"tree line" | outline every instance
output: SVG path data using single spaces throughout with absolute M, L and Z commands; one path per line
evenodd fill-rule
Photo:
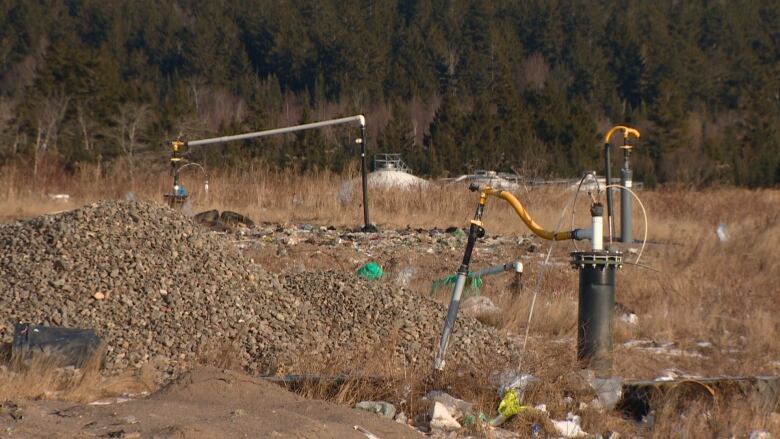
M 484 169 L 550 176 L 578 176 L 585 169 L 600 169 L 602 134 L 613 124 L 630 124 L 643 132 L 634 156 L 635 175 L 647 183 L 681 182 L 694 185 L 729 184 L 764 187 L 780 183 L 780 3 L 772 0 L 741 1 L 673 0 L 384 0 L 0 0 L 0 164 L 20 163 L 35 170 L 42 160 L 55 160 L 69 171 L 80 164 L 125 160 L 131 168 L 163 155 L 166 141 L 245 132 L 361 113 L 367 114 L 371 152 L 399 152 L 417 174 L 444 176 Z M 200 153 L 209 163 L 237 167 L 251 158 L 282 167 L 342 170 L 355 156 L 354 131 L 334 129 L 212 148 Z

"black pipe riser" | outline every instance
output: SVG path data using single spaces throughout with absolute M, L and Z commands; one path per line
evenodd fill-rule
M 598 252 L 582 252 L 573 254 L 572 262 L 579 271 L 578 324 L 577 357 L 582 366 L 600 372 L 609 372 L 612 367 L 613 320 L 613 312 L 615 304 L 615 288 L 616 270 L 622 265 L 622 255 L 618 253 Z

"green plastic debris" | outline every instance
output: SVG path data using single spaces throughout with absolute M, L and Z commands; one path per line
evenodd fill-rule
M 471 272 L 467 278 L 467 283 L 464 289 L 463 296 L 464 299 L 471 296 L 476 296 L 480 295 L 480 291 L 484 284 L 483 280 L 472 276 Z M 432 282 L 431 291 L 430 295 L 435 296 L 439 290 L 443 287 L 454 285 L 458 275 L 450 275 Z
M 376 280 L 382 277 L 384 273 L 380 265 L 375 262 L 369 262 L 361 267 L 357 272 L 358 276 L 368 280 Z
M 489 420 L 485 414 L 479 411 L 478 415 L 471 414 L 465 417 L 463 422 L 463 426 L 467 429 L 471 430 L 475 430 L 478 425 L 483 425 L 488 424 Z

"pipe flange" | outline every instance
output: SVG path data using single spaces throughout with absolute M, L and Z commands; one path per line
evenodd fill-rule
M 623 265 L 623 252 L 599 251 L 580 251 L 580 252 L 571 252 L 571 264 L 573 268 L 581 269 L 586 266 L 601 267 L 608 267 L 613 266 L 619 268 Z

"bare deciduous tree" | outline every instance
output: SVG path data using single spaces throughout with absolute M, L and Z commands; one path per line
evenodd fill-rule
M 60 125 L 66 113 L 70 100 L 70 96 L 60 95 L 62 96 L 47 97 L 39 101 L 37 108 L 37 123 L 36 138 L 33 157 L 34 163 L 33 176 L 37 177 L 40 157 L 44 155 L 51 149 L 56 150 Z
M 135 158 L 139 145 L 139 139 L 148 122 L 148 107 L 146 104 L 134 103 L 127 103 L 121 106 L 114 120 L 116 124 L 115 136 L 128 162 L 128 171 L 132 182 L 134 180 Z

